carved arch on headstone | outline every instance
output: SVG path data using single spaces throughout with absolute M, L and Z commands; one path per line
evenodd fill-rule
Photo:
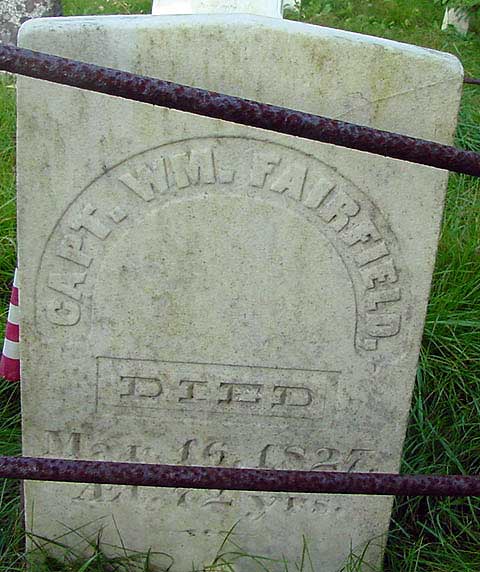
M 116 164 L 97 177 L 75 196 L 55 225 L 45 247 L 37 274 L 36 295 L 37 320 L 45 317 L 50 324 L 58 326 L 76 326 L 90 310 L 89 272 L 108 241 L 129 219 L 141 220 L 155 205 L 178 199 L 192 190 L 210 189 L 216 186 L 232 189 L 232 181 L 239 183 L 235 187 L 248 196 L 269 196 L 288 209 L 292 209 L 315 223 L 334 249 L 350 277 L 355 295 L 356 310 L 355 349 L 360 353 L 376 351 L 384 338 L 397 336 L 401 328 L 401 276 L 397 241 L 386 221 L 372 201 L 351 181 L 325 162 L 293 147 L 258 138 L 221 136 L 185 139 L 142 151 Z M 251 153 L 250 159 L 245 162 L 245 153 Z

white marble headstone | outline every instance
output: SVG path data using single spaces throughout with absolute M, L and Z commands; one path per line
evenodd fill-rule
M 24 448 L 24 455 L 214 466 L 353 471 L 398 471 L 442 215 L 447 173 L 426 167 L 30 79 L 18 80 L 18 194 Z M 448 143 L 452 141 L 462 84 L 462 68 L 453 56 L 376 38 L 259 16 L 221 15 L 62 18 L 28 22 L 19 35 L 22 46 Z M 389 522 L 392 499 L 371 496 L 274 494 L 31 482 L 26 485 L 27 529 L 44 537 L 58 537 L 81 550 L 80 538 L 66 530 L 82 527 L 82 534 L 95 535 L 101 527 L 107 552 L 122 541 L 129 549 L 162 551 L 174 557 L 173 572 L 182 572 L 212 561 L 228 530 L 235 526 L 234 542 L 250 553 L 298 562 L 305 537 L 316 571 L 337 572 L 352 549 L 359 554 L 368 543 L 367 561 L 379 564 Z M 240 571 L 257 569 L 251 560 L 238 562 Z M 156 564 L 166 564 L 166 557 L 154 556 Z

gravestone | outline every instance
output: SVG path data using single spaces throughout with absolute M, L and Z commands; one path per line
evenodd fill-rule
M 193 14 L 236 13 L 246 13 L 263 16 L 267 16 L 280 17 L 282 13 L 282 4 L 286 4 L 285 0 L 264 0 L 260 2 L 257 0 L 243 0 L 239 2 L 238 0 L 153 0 L 152 7 L 152 15 Z
M 470 10 L 463 8 L 449 8 L 447 7 L 445 11 L 444 18 L 442 24 L 442 30 L 447 30 L 449 26 L 453 26 L 456 31 L 464 36 L 468 33 L 470 24 Z
M 188 465 L 348 471 L 398 472 L 438 238 L 447 179 L 444 171 L 27 78 L 18 79 L 18 196 L 22 350 L 23 451 L 25 455 Z M 267 17 L 224 13 L 215 15 L 63 18 L 28 22 L 19 33 L 22 46 L 447 143 L 452 142 L 462 85 L 462 66 L 450 55 L 370 37 Z M 249 553 L 298 562 L 305 538 L 316 571 L 336 572 L 352 550 L 374 565 L 380 564 L 393 499 L 370 496 L 237 492 L 33 482 L 25 484 L 27 530 L 82 548 L 80 534 L 93 539 L 101 528 L 105 551 L 115 553 L 115 546 L 169 553 L 174 559 L 173 572 L 181 572 L 211 562 L 231 527 L 233 541 Z M 241 572 L 258 568 L 246 558 L 237 564 Z M 152 556 L 158 567 L 170 563 L 166 556 Z M 228 541 L 223 550 L 238 550 Z
M 296 0 L 284 0 L 283 3 L 283 9 L 297 10 L 299 8 L 299 4 L 301 4 Z
M 17 33 L 20 25 L 30 18 L 49 16 L 58 16 L 61 12 L 60 0 L 1 0 L 0 11 L 0 43 L 16 43 Z

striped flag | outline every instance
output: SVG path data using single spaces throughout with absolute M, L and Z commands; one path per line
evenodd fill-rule
M 15 382 L 20 380 L 20 364 L 19 341 L 19 295 L 17 283 L 17 269 L 15 273 L 7 321 L 5 338 L 4 342 L 3 351 L 0 360 L 0 376 L 9 381 Z

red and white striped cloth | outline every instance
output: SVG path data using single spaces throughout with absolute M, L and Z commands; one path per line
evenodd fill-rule
M 3 351 L 0 360 L 0 376 L 9 381 L 15 382 L 20 380 L 20 362 L 19 339 L 19 316 L 20 312 L 19 305 L 19 295 L 17 283 L 17 269 L 15 273 L 7 321 Z

